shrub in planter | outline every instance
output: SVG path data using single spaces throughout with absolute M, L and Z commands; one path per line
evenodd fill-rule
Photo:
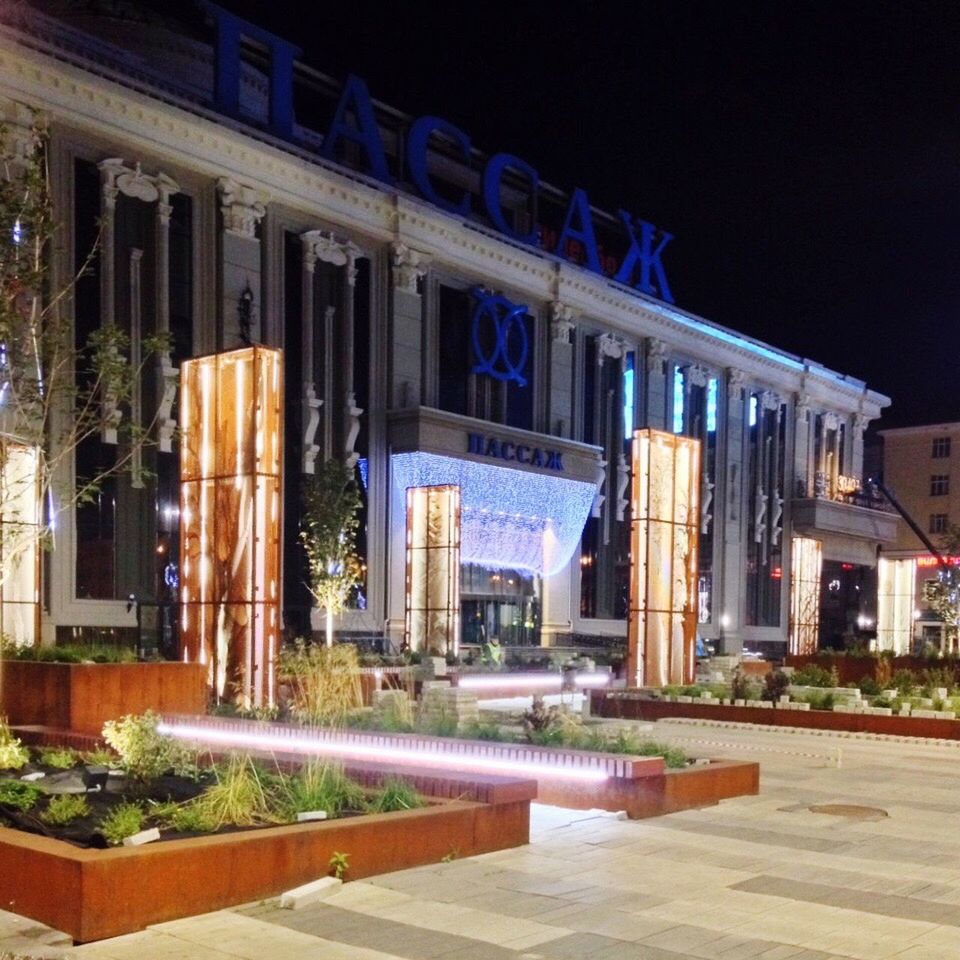
M 131 715 L 104 724 L 103 735 L 108 744 L 119 756 L 120 765 L 131 778 L 141 782 L 150 782 L 171 769 L 180 776 L 197 776 L 196 755 L 176 741 L 157 732 L 157 726 L 161 718 L 155 713 L 149 711 L 139 716 Z
M 101 822 L 99 828 L 100 832 L 107 841 L 114 845 L 120 845 L 124 839 L 137 833 L 142 829 L 144 816 L 143 811 L 136 803 L 124 803 L 114 807 Z
M 63 826 L 76 819 L 89 815 L 90 809 L 86 797 L 75 794 L 64 794 L 53 797 L 50 801 L 46 810 L 41 814 L 41 818 L 45 823 L 55 826 Z
M 880 694 L 883 689 L 878 682 L 871 677 L 865 676 L 858 681 L 858 688 L 864 696 L 876 696 Z
M 18 739 L 13 736 L 5 717 L 0 717 L 0 770 L 17 770 L 23 767 L 29 760 L 29 754 Z
M 767 674 L 764 678 L 764 683 L 761 698 L 766 701 L 778 702 L 781 696 L 785 695 L 790 684 L 790 679 L 786 674 L 781 671 L 775 671 Z
M 6 806 L 24 812 L 34 807 L 42 794 L 42 790 L 34 784 L 18 780 L 2 779 L 0 783 L 0 806 Z
M 307 762 L 293 775 L 282 778 L 278 791 L 278 807 L 287 819 L 295 819 L 298 813 L 323 809 L 331 819 L 338 816 L 347 810 L 358 810 L 364 807 L 364 795 L 361 787 L 345 775 L 342 765 L 328 761 L 314 759 Z
M 793 684 L 800 686 L 825 687 L 836 687 L 840 685 L 839 674 L 835 665 L 828 670 L 814 663 L 810 663 L 796 670 L 793 675 L 792 680 Z
M 891 681 L 892 687 L 896 689 L 902 696 L 908 696 L 917 684 L 916 678 L 912 671 L 905 669 L 899 669 L 892 674 Z
M 60 747 L 44 747 L 39 750 L 39 759 L 42 764 L 60 769 L 70 769 L 78 763 L 79 758 L 77 753 L 70 748 Z
M 281 821 L 276 812 L 276 778 L 260 770 L 248 754 L 235 753 L 231 755 L 225 767 L 215 771 L 217 782 L 208 788 L 190 804 L 199 811 L 202 818 L 218 829 L 226 825 L 247 826 Z
M 380 813 L 412 809 L 423 807 L 425 803 L 417 792 L 404 779 L 392 778 L 386 781 L 381 789 L 376 795 L 370 805 L 370 811 Z

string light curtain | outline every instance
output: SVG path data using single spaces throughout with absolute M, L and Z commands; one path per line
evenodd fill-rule
M 789 653 L 797 655 L 815 654 L 819 645 L 819 619 L 822 561 L 822 543 L 813 538 L 793 537 L 792 542 Z
M 279 640 L 282 351 L 258 346 L 185 361 L 181 368 L 181 643 L 181 657 L 206 664 L 216 697 L 245 707 L 273 705 L 275 696 L 275 666 Z
M 441 656 L 458 653 L 460 629 L 460 588 L 461 566 L 460 541 L 461 508 L 459 487 L 454 485 L 408 488 L 407 494 L 405 639 L 410 651 L 422 650 Z
M 697 613 L 697 551 L 699 524 L 700 440 L 649 429 L 635 431 L 633 442 L 630 597 L 627 674 L 629 685 L 656 686 L 692 683 L 694 674 Z
M 40 539 L 41 503 L 39 465 L 39 452 L 36 447 L 4 438 L 0 442 L 0 563 L 3 567 L 0 581 L 0 637 L 18 647 L 33 646 L 37 641 L 39 630 Z

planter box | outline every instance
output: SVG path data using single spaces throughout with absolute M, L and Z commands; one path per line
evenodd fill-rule
M 807 655 L 787 655 L 786 666 L 800 668 L 812 663 L 829 670 L 832 667 L 836 666 L 841 684 L 854 685 L 865 676 L 876 680 L 877 657 L 841 655 L 832 656 L 828 653 L 822 653 Z M 955 659 L 941 659 L 910 656 L 900 656 L 889 659 L 892 672 L 902 669 L 920 672 L 926 669 L 943 667 L 952 671 L 955 677 L 960 676 L 960 663 Z
M 759 791 L 759 764 L 755 762 L 715 760 L 705 765 L 696 765 L 682 769 L 663 769 L 662 762 L 658 772 L 634 779 L 610 778 L 601 784 L 541 779 L 538 783 L 537 798 L 538 802 L 575 809 L 602 809 L 610 811 L 624 810 L 630 819 L 642 819 L 694 808 L 715 805 L 721 800 L 744 795 L 756 795 Z M 716 709 L 699 707 L 716 716 Z
M 638 719 L 652 721 L 675 717 L 721 720 L 779 726 L 882 734 L 925 738 L 960 739 L 960 722 L 948 719 L 913 715 L 909 716 L 882 716 L 873 714 L 816 710 L 770 710 L 741 706 L 723 707 L 719 710 L 698 704 L 675 704 L 629 698 L 622 699 L 602 693 L 595 693 L 591 702 L 592 712 L 599 716 L 611 718 Z
M 141 714 L 147 711 L 203 714 L 207 705 L 206 669 L 201 663 L 159 662 L 116 664 L 69 664 L 10 660 L 0 662 L 0 714 L 5 713 L 11 725 L 48 727 L 98 737 L 105 722 L 129 714 Z
M 106 850 L 80 849 L 68 843 L 0 827 L 0 896 L 5 908 L 62 930 L 79 942 L 98 940 L 144 929 L 148 925 L 270 897 L 326 875 L 333 851 L 349 854 L 348 880 L 441 861 L 446 855 L 469 856 L 529 843 L 529 804 L 535 788 L 528 781 L 485 778 L 472 790 L 486 802 L 456 799 L 433 803 L 428 808 L 306 824 L 277 827 Z M 449 783 L 447 793 L 469 794 L 471 785 L 462 781 Z

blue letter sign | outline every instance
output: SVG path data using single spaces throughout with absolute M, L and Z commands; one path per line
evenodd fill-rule
M 470 193 L 465 191 L 460 202 L 456 203 L 446 200 L 437 193 L 430 179 L 428 168 L 427 151 L 430 135 L 435 132 L 444 134 L 454 140 L 459 146 L 465 161 L 469 164 L 471 153 L 471 144 L 468 136 L 455 126 L 437 117 L 425 116 L 418 119 L 410 129 L 407 140 L 407 154 L 410 176 L 422 195 L 431 202 L 442 208 L 466 218 L 470 212 Z
M 484 202 L 488 216 L 495 227 L 515 240 L 533 245 L 537 244 L 537 230 L 534 224 L 526 235 L 516 230 L 507 221 L 503 213 L 500 197 L 501 182 L 505 171 L 510 168 L 529 178 L 531 193 L 535 195 L 539 185 L 539 176 L 534 168 L 519 158 L 507 153 L 498 153 L 490 158 L 485 167 L 483 177 L 483 190 Z
M 619 213 L 629 240 L 630 246 L 614 279 L 629 286 L 634 286 L 633 278 L 637 264 L 639 263 L 639 278 L 635 284 L 642 292 L 660 297 L 670 303 L 674 302 L 660 257 L 665 247 L 673 238 L 671 234 L 663 232 L 659 243 L 655 250 L 651 250 L 655 233 L 655 226 L 645 221 L 638 221 L 641 229 L 640 240 L 638 244 L 632 217 L 622 209 Z M 653 287 L 650 277 L 651 269 L 656 273 L 657 285 Z
M 523 376 L 529 350 L 529 346 L 525 318 L 527 311 L 526 306 L 513 304 L 503 296 L 476 287 L 472 292 L 477 301 L 472 323 L 472 343 L 476 362 L 471 372 L 488 375 L 504 382 L 514 381 L 521 387 L 525 386 L 528 380 Z
M 344 85 L 334 118 L 323 142 L 322 155 L 328 159 L 337 160 L 337 147 L 339 140 L 343 139 L 355 143 L 366 152 L 369 174 L 388 184 L 393 182 L 388 170 L 384 148 L 366 84 L 359 77 L 349 75 Z M 356 126 L 347 123 L 348 112 L 355 116 Z
M 597 273 L 602 273 L 598 249 L 589 208 L 589 201 L 585 191 L 578 187 L 571 197 L 562 231 L 558 240 L 556 251 L 558 256 L 568 260 L 565 247 L 568 239 L 574 239 L 583 243 L 586 252 L 588 268 Z M 575 218 L 579 226 L 574 225 Z

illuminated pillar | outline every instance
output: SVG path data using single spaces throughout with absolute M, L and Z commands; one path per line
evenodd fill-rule
M 815 654 L 819 644 L 819 618 L 822 560 L 822 546 L 820 541 L 811 538 L 793 537 L 792 543 L 790 611 L 789 653 L 797 655 Z
M 441 656 L 458 651 L 460 630 L 460 487 L 455 485 L 407 488 L 405 641 L 411 651 L 424 651 Z
M 887 559 L 881 557 L 878 562 L 878 597 L 877 638 L 879 650 L 891 650 L 898 654 L 909 654 L 913 635 L 916 595 L 915 591 L 917 566 L 915 558 L 899 559 Z
M 256 346 L 185 361 L 182 366 L 181 417 L 181 658 L 207 664 L 209 682 L 217 697 L 248 707 L 273 704 L 275 691 L 275 664 L 279 640 L 282 351 Z
M 39 627 L 40 539 L 40 497 L 39 452 L 35 446 L 4 440 L 0 442 L 0 562 L 2 569 L 0 580 L 0 636 L 20 647 L 33 645 L 38 637 Z
M 633 445 L 630 606 L 627 672 L 628 685 L 662 686 L 669 683 L 691 683 L 694 677 L 697 612 L 697 552 L 699 521 L 700 441 L 650 429 L 635 431 Z

